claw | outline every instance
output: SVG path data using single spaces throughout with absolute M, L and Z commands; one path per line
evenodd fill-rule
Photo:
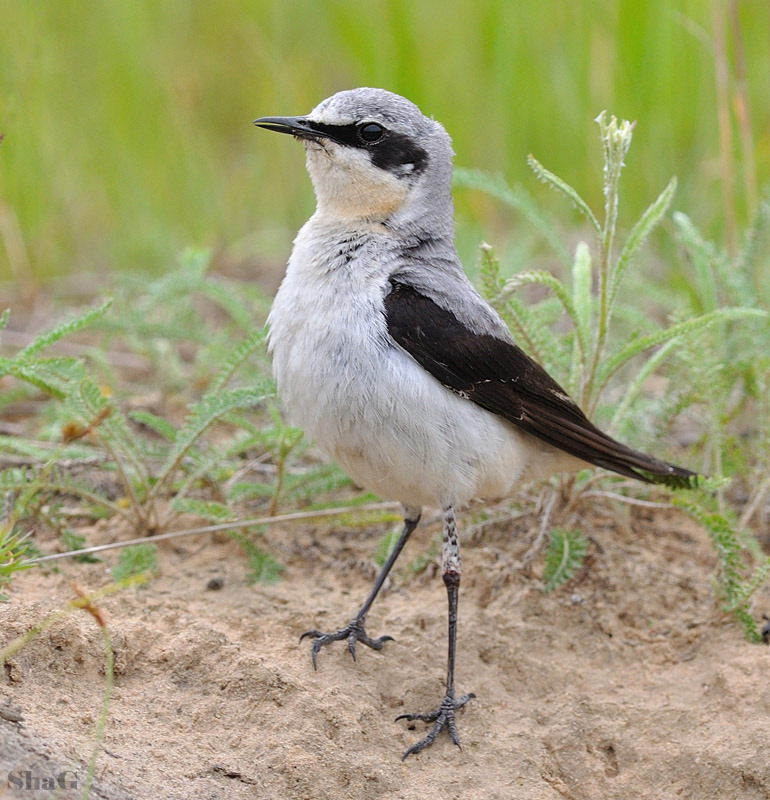
M 441 730 L 446 726 L 454 744 L 461 748 L 460 742 L 455 720 L 455 711 L 464 706 L 467 702 L 475 697 L 475 693 L 468 693 L 456 699 L 450 694 L 445 696 L 439 708 L 435 711 L 427 713 L 411 713 L 399 715 L 395 721 L 403 719 L 410 721 L 418 720 L 435 723 L 430 732 L 421 740 L 408 749 L 402 756 L 402 762 L 409 756 L 420 752 L 432 744 Z
M 348 649 L 354 662 L 356 661 L 355 648 L 356 637 L 354 632 L 352 630 L 348 637 Z
M 332 642 L 348 639 L 348 649 L 354 661 L 357 659 L 355 649 L 357 641 L 375 650 L 381 650 L 385 641 L 394 641 L 393 637 L 385 635 L 373 640 L 366 633 L 364 627 L 364 618 L 356 617 L 348 626 L 333 633 L 324 633 L 316 629 L 304 632 L 300 637 L 300 641 L 307 637 L 315 639 L 312 649 L 312 658 L 313 666 L 317 671 L 317 656 L 322 647 Z

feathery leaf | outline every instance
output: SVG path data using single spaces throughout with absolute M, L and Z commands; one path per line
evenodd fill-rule
M 549 544 L 546 554 L 545 570 L 543 577 L 545 592 L 551 592 L 571 579 L 577 570 L 582 566 L 587 547 L 587 541 L 580 531 L 557 528 L 552 530 Z
M 648 207 L 634 226 L 623 247 L 612 275 L 609 288 L 609 308 L 613 305 L 620 285 L 631 262 L 649 235 L 662 219 L 669 207 L 677 187 L 677 180 L 674 176 L 669 183 L 654 202 Z
M 565 195 L 590 223 L 596 232 L 598 236 L 602 236 L 602 228 L 591 209 L 574 188 L 553 173 L 548 170 L 536 159 L 530 154 L 527 159 L 529 165 L 541 181 L 549 186 Z

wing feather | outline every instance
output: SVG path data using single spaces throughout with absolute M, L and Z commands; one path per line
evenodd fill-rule
M 473 332 L 452 313 L 412 286 L 393 280 L 391 292 L 385 298 L 386 321 L 390 336 L 423 367 L 446 387 L 544 441 L 589 463 L 647 482 L 662 483 L 676 487 L 691 486 L 697 479 L 696 473 L 654 458 L 614 440 L 591 423 L 579 407 L 547 372 L 514 343 L 490 334 Z

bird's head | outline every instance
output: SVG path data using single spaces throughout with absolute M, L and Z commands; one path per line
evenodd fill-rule
M 403 97 L 381 89 L 359 88 L 340 92 L 324 100 L 307 115 L 298 117 L 265 117 L 255 120 L 256 125 L 270 130 L 293 135 L 304 143 L 307 155 L 307 165 L 316 193 L 319 214 L 344 220 L 363 219 L 409 225 L 433 218 L 452 218 L 451 193 L 452 153 L 451 140 L 441 124 L 423 115 L 417 106 Z

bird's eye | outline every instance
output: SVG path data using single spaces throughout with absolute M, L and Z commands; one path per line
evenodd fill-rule
M 371 122 L 373 123 L 367 123 L 359 127 L 358 132 L 359 138 L 366 143 L 373 143 L 378 141 L 383 137 L 385 130 L 383 126 L 377 123 Z

